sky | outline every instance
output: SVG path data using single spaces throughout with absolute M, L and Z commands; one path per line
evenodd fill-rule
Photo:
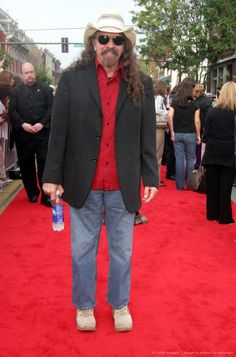
M 95 23 L 100 14 L 107 10 L 115 10 L 121 13 L 127 26 L 132 24 L 130 11 L 136 10 L 135 4 L 134 0 L 99 0 L 95 1 L 81 0 L 66 0 L 62 1 L 56 0 L 1 0 L 0 7 L 12 18 L 17 22 L 20 29 L 24 30 L 26 34 L 36 42 L 60 42 L 62 37 L 68 37 L 69 42 L 77 42 L 82 43 L 84 30 L 88 22 Z M 66 67 L 80 56 L 81 49 L 73 45 L 69 45 L 69 53 L 61 53 L 61 45 L 39 45 L 39 47 L 46 47 L 55 57 L 61 61 L 62 68 Z M 61 30 L 33 31 L 28 30 L 43 29 L 60 29 Z M 77 28 L 69 31 L 68 28 Z

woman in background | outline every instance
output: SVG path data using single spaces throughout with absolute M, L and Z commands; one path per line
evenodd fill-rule
M 205 134 L 203 139 L 205 151 L 202 161 L 202 164 L 206 169 L 207 192 L 206 199 L 206 215 L 208 220 L 215 220 L 222 224 L 236 223 L 232 217 L 231 194 L 235 172 L 234 161 L 234 134 L 235 126 L 236 104 L 236 83 L 232 82 L 227 82 L 222 87 L 216 107 L 212 108 L 209 112 L 206 121 Z
M 9 99 L 10 91 L 14 84 L 14 80 L 13 73 L 9 71 L 0 71 L 0 88 L 1 94 L 0 101 L 1 99 L 0 108 L 0 151 L 1 151 L 0 156 L 1 157 L 0 162 L 1 162 L 0 169 L 0 182 L 2 186 L 4 186 L 13 181 L 7 177 L 6 168 L 6 160 L 5 156 L 6 148 L 6 144 L 9 139 L 10 126 L 8 113 Z
M 195 82 L 191 83 L 190 81 L 183 81 L 179 88 L 178 92 L 174 98 L 168 113 L 168 120 L 171 136 L 171 140 L 173 141 L 176 161 L 176 186 L 177 190 L 183 190 L 185 182 L 194 168 L 196 143 L 200 144 L 200 111 L 194 100 L 194 92 Z M 185 162 L 186 164 L 186 173 L 185 170 Z
M 164 82 L 162 81 L 158 81 L 154 87 L 155 100 L 156 122 L 156 152 L 159 174 L 159 183 L 160 187 L 165 185 L 163 181 L 161 181 L 161 167 L 165 141 L 165 131 L 167 128 L 167 117 L 168 111 L 164 102 L 164 99 L 167 94 L 167 88 Z
M 1 191 L 3 190 L 3 186 L 4 186 L 12 180 L 9 180 L 6 173 L 5 160 L 5 147 L 6 141 L 8 138 L 8 100 L 11 88 L 9 84 L 5 82 L 0 82 L 0 187 Z

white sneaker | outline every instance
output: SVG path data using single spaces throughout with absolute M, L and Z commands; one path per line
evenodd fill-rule
M 76 318 L 77 329 L 81 331 L 95 331 L 96 329 L 96 322 L 93 309 L 81 310 L 78 309 L 77 311 Z
M 132 318 L 127 305 L 120 309 L 113 309 L 114 325 L 116 331 L 118 332 L 129 331 L 133 329 L 133 323 Z

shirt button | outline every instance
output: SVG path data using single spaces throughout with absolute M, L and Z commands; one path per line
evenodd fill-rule
M 100 140 L 100 136 L 98 136 L 95 138 L 99 141 Z
M 96 163 L 97 159 L 95 159 L 91 160 L 95 163 Z

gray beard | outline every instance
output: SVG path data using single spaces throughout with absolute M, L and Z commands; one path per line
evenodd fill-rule
M 105 49 L 102 53 L 101 55 L 102 63 L 105 67 L 110 68 L 111 68 L 118 64 L 119 60 L 119 57 L 117 51 L 114 49 Z M 108 56 L 105 55 L 110 52 L 114 55 L 112 57 Z
M 104 67 L 111 68 L 118 64 L 118 58 L 103 58 L 102 61 L 102 65 L 103 63 Z

